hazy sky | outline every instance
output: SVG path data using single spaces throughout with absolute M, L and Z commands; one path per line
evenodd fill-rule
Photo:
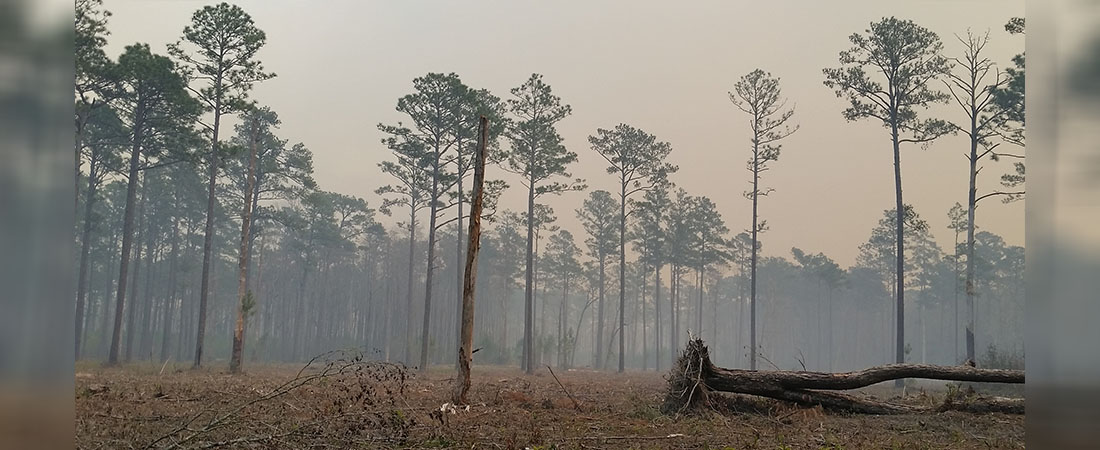
M 873 121 L 847 123 L 840 114 L 846 103 L 823 85 L 822 68 L 838 66 L 837 53 L 849 47 L 847 37 L 886 15 L 910 19 L 942 36 L 948 56 L 960 54 L 961 45 L 952 34 L 990 31 L 987 55 L 1003 67 L 1024 48 L 1024 39 L 1002 30 L 1009 18 L 1023 15 L 1023 1 L 727 1 L 678 3 L 663 1 L 455 2 L 239 1 L 269 39 L 258 58 L 279 77 L 256 86 L 254 98 L 277 111 L 284 123 L 279 134 L 292 142 L 304 142 L 313 152 L 317 179 L 323 189 L 365 197 L 373 207 L 380 203 L 373 190 L 390 182 L 376 167 L 390 156 L 375 125 L 407 120 L 394 110 L 398 97 L 411 92 L 411 80 L 428 72 L 455 72 L 472 88 L 486 88 L 502 98 L 536 71 L 575 112 L 558 125 L 567 146 L 581 156 L 572 174 L 586 179 L 591 189 L 615 190 L 615 180 L 605 172 L 605 162 L 588 146 L 587 135 L 626 122 L 673 144 L 671 160 L 681 168 L 671 179 L 692 194 L 713 198 L 733 233 L 750 228 L 751 203 L 742 196 L 751 177 L 744 167 L 749 154 L 747 117 L 729 102 L 727 93 L 739 77 L 759 67 L 779 77 L 801 130 L 783 142 L 783 155 L 763 177 L 763 184 L 777 190 L 762 200 L 760 212 L 771 228 L 762 238 L 765 255 L 789 256 L 791 246 L 827 254 L 848 267 L 884 211 L 894 206 L 892 159 L 887 131 Z M 950 251 L 955 236 L 947 227 L 946 213 L 953 203 L 967 200 L 966 137 L 943 138 L 926 150 L 912 145 L 902 148 L 903 195 L 929 223 L 945 251 Z M 124 45 L 141 41 L 160 52 L 179 37 L 194 10 L 212 2 L 105 0 L 105 7 L 112 12 L 108 53 L 116 57 Z M 1005 205 L 988 198 L 978 208 L 978 227 L 1002 235 L 1010 244 L 1023 245 L 1024 219 L 1022 202 Z M 555 209 L 560 225 L 581 236 L 574 212 L 585 194 L 571 193 L 543 200 Z M 1011 162 L 983 161 L 979 193 L 998 188 L 999 175 L 1011 170 Z M 502 207 L 523 210 L 526 198 L 521 185 L 491 166 L 488 176 L 508 179 L 513 188 L 504 195 Z M 933 114 L 953 121 L 966 118 L 957 106 L 941 106 Z

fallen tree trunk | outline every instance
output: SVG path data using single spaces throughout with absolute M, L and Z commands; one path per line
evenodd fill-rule
M 1024 383 L 1024 371 L 1013 370 L 981 369 L 968 366 L 941 366 L 921 364 L 896 364 L 874 367 L 861 371 L 837 374 L 802 371 L 759 371 L 721 368 L 713 365 L 709 358 L 708 350 L 700 338 L 690 340 L 669 377 L 670 388 L 665 403 L 666 412 L 710 402 L 710 391 L 755 395 L 786 401 L 806 406 L 821 406 L 827 409 L 867 414 L 896 414 L 919 413 L 953 410 L 972 412 L 1000 412 L 1023 414 L 1023 399 L 983 398 L 972 394 L 950 396 L 941 406 L 933 407 L 892 403 L 841 393 L 826 391 L 855 389 L 886 381 L 907 378 L 919 378 L 967 382 Z

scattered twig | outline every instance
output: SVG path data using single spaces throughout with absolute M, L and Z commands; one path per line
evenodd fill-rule
M 560 381 L 549 365 L 546 366 L 554 378 L 557 383 L 568 396 L 572 402 L 576 410 L 580 411 L 581 407 L 579 403 L 573 396 L 564 386 Z
M 635 435 L 603 436 L 592 436 L 568 437 L 562 438 L 566 440 L 650 440 L 671 439 L 683 437 L 687 437 L 683 434 L 677 433 L 672 433 L 674 434 L 653 436 Z

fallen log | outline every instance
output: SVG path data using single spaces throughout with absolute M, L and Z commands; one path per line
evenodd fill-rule
M 952 381 L 990 383 L 1025 383 L 1024 371 L 1015 370 L 983 369 L 967 366 L 941 366 L 922 364 L 894 364 L 869 368 L 861 371 L 844 373 L 827 373 L 803 371 L 759 371 L 721 368 L 714 365 L 709 358 L 708 350 L 700 338 L 692 338 L 669 376 L 669 388 L 664 407 L 665 411 L 678 411 L 710 402 L 710 395 L 713 391 L 761 396 L 807 406 L 820 406 L 826 409 L 874 415 L 924 413 L 951 410 L 973 412 L 997 412 L 1023 414 L 1023 399 L 985 398 L 974 395 L 951 395 L 942 404 L 936 407 L 892 403 L 841 393 L 827 391 L 857 389 L 885 381 L 907 378 L 920 378 Z

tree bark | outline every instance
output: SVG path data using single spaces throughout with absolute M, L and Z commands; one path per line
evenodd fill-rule
M 696 334 L 701 337 L 703 336 L 703 320 L 704 298 L 703 280 L 704 269 L 701 265 L 697 270 L 697 323 Z
M 595 361 L 594 368 L 599 369 L 603 369 L 603 354 L 602 350 L 604 323 L 605 276 L 605 261 L 606 257 L 601 247 L 599 257 L 599 298 L 597 312 L 597 323 L 595 349 Z
M 457 204 L 458 210 L 456 225 L 457 229 L 456 250 L 456 273 L 458 292 L 458 302 L 456 306 L 460 312 L 456 316 L 457 325 L 456 334 L 457 341 L 461 346 L 461 333 L 462 317 L 461 313 L 464 277 L 464 272 L 462 265 L 464 258 L 462 250 L 462 244 L 464 240 L 464 233 L 462 229 L 462 216 L 463 212 L 462 205 L 464 201 L 462 194 L 461 177 L 458 182 L 459 199 Z M 461 362 L 456 357 L 455 364 L 455 368 L 460 369 Z
M 154 264 L 158 259 L 159 251 L 155 250 L 156 245 L 155 237 L 152 232 L 153 223 L 147 223 L 144 239 L 146 248 L 144 265 L 146 269 L 144 292 L 142 300 L 143 308 L 141 320 L 141 340 L 138 344 L 139 358 L 152 360 L 152 338 L 154 322 L 153 313 L 154 296 L 152 294 L 152 281 L 155 277 Z
M 562 285 L 562 295 L 559 307 L 559 314 L 557 328 L 557 348 L 556 350 L 559 368 L 565 368 L 567 364 L 567 360 L 564 353 L 566 348 L 563 341 L 565 334 L 565 327 L 568 321 L 567 313 L 568 299 L 568 285 L 569 281 L 563 278 Z
M 661 330 L 660 298 L 661 290 L 661 264 L 655 265 L 655 289 L 654 293 L 655 327 L 655 371 L 661 371 L 661 345 L 662 341 Z
M 806 406 L 821 406 L 828 409 L 867 414 L 904 414 L 930 412 L 948 409 L 967 411 L 994 411 L 1014 413 L 1022 413 L 1022 400 L 999 399 L 970 402 L 961 406 L 951 400 L 936 408 L 888 403 L 850 395 L 823 391 L 857 389 L 885 381 L 909 378 L 920 378 L 966 382 L 1023 384 L 1025 380 L 1024 371 L 1014 370 L 982 369 L 966 366 L 941 366 L 921 364 L 896 364 L 872 367 L 861 371 L 837 374 L 800 371 L 763 371 L 727 369 L 714 366 L 710 360 L 707 348 L 700 339 L 693 339 L 681 356 L 675 375 L 669 380 L 670 388 L 666 398 L 665 409 L 674 409 L 697 405 L 709 401 L 709 391 L 755 395 L 786 401 Z
M 670 348 L 669 353 L 670 361 L 674 364 L 675 358 L 674 349 L 678 348 L 678 340 L 679 316 L 677 311 L 678 307 L 679 285 L 679 266 L 673 263 L 670 268 L 670 291 L 669 306 L 670 310 L 669 319 L 669 332 Z
M 142 180 L 139 176 L 139 181 L 142 185 L 140 197 L 137 204 L 136 228 L 137 232 L 136 243 L 132 257 L 133 261 L 133 274 L 130 278 L 130 307 L 126 310 L 127 320 L 125 331 L 126 338 L 123 362 L 131 362 L 134 336 L 136 332 L 135 320 L 136 320 L 138 293 L 138 284 L 140 276 L 142 257 L 142 248 L 145 236 L 145 202 L 147 190 L 146 180 Z
M 974 240 L 975 230 L 976 200 L 976 181 L 978 169 L 977 140 L 972 138 L 969 158 L 969 176 L 967 222 L 966 271 L 965 285 L 967 318 L 965 334 L 966 358 L 971 361 L 976 361 L 975 326 L 975 299 L 976 295 L 975 282 L 975 244 Z M 972 136 L 976 136 L 976 129 L 972 131 Z
M 205 226 L 204 231 L 203 256 L 197 324 L 195 354 L 192 368 L 197 368 L 201 367 L 205 333 L 207 309 L 210 287 L 210 276 L 214 229 L 214 219 L 216 199 L 216 186 L 219 156 L 218 158 L 220 118 L 222 114 L 221 102 L 222 88 L 220 74 L 216 81 L 216 94 L 214 113 L 214 120 L 211 149 L 208 161 L 209 168 L 208 197 Z
M 648 367 L 648 354 L 647 333 L 646 326 L 647 322 L 646 309 L 646 295 L 647 283 L 646 277 L 648 273 L 643 264 L 642 269 L 641 296 L 641 312 L 642 316 L 641 320 L 642 338 L 642 370 L 645 371 Z
M 525 260 L 524 320 L 524 336 L 522 369 L 528 374 L 533 374 L 533 353 L 534 349 L 533 340 L 533 298 L 534 294 L 533 289 L 534 254 L 535 186 L 533 180 L 528 180 L 527 213 L 527 236 Z
M 410 198 L 410 211 L 408 257 L 406 304 L 405 348 L 404 360 L 406 364 L 412 364 L 412 343 L 411 336 L 413 324 L 413 314 L 412 310 L 413 302 L 413 291 L 414 283 L 413 279 L 414 271 L 415 242 L 416 228 L 416 205 L 412 204 L 412 200 Z
M 619 311 L 619 346 L 618 373 L 623 373 L 625 369 L 625 353 L 624 348 L 625 332 L 624 328 L 625 322 L 625 287 L 626 285 L 625 238 L 627 186 L 625 182 L 621 184 L 620 224 L 619 225 L 619 254 L 620 258 L 619 275 L 619 294 L 620 298 Z
M 757 366 L 756 361 L 757 352 L 756 335 L 757 278 L 758 246 L 758 199 L 759 189 L 759 150 L 758 137 L 753 138 L 753 168 L 752 217 L 750 271 L 750 327 L 749 365 L 751 370 L 756 370 Z
M 477 259 L 480 246 L 480 226 L 483 203 L 484 176 L 488 133 L 488 119 L 483 116 L 479 120 L 479 135 L 473 185 L 474 190 L 469 221 L 469 240 L 463 281 L 460 341 L 458 360 L 459 370 L 453 402 L 457 404 L 468 404 L 467 395 L 471 384 L 470 375 L 472 359 L 473 336 Z
M 434 154 L 433 171 L 433 180 L 430 210 L 428 233 L 428 248 L 426 272 L 424 311 L 419 370 L 422 374 L 427 372 L 430 335 L 430 323 L 432 286 L 434 270 L 436 225 L 438 213 L 438 200 L 440 196 L 439 188 L 440 160 L 440 150 L 437 148 Z
M 81 247 L 75 315 L 75 360 L 79 360 L 82 355 L 82 340 L 85 316 L 85 309 L 88 287 L 89 258 L 91 243 L 92 221 L 93 209 L 98 186 L 97 178 L 99 177 L 98 158 L 98 151 L 93 149 L 89 164 L 88 185 L 85 196 L 85 209 L 81 242 Z M 77 157 L 79 162 L 79 143 Z M 77 176 L 79 182 L 79 167 Z M 82 139 L 78 136 L 78 142 Z
M 163 333 L 160 354 L 160 362 L 168 361 L 172 326 L 171 322 L 175 305 L 177 301 L 178 284 L 177 282 L 179 243 L 179 227 L 177 218 L 172 217 L 172 235 L 170 255 L 169 292 L 165 300 L 162 322 Z
M 894 160 L 894 170 L 896 190 L 896 297 L 896 333 L 895 361 L 900 364 L 905 362 L 904 301 L 905 286 L 904 259 L 904 206 L 902 194 L 902 184 L 900 162 L 900 147 L 897 122 L 899 121 L 895 110 L 892 115 L 892 137 Z M 901 387 L 904 380 L 898 379 L 895 386 Z
M 133 238 L 134 206 L 136 200 L 141 144 L 144 132 L 143 125 L 138 121 L 133 128 L 133 139 L 127 185 L 126 204 L 124 213 L 118 282 L 116 286 L 116 297 L 113 329 L 107 365 L 117 365 L 119 361 L 123 315 L 126 296 L 126 282 L 128 278 L 129 262 Z M 140 104 L 134 118 L 140 118 L 143 114 Z
M 249 264 L 249 241 L 251 230 L 254 179 L 257 151 L 257 122 L 255 117 L 252 122 L 249 163 L 247 171 L 245 195 L 242 214 L 242 226 L 238 267 L 238 305 L 232 345 L 232 350 L 230 364 L 230 373 L 237 373 L 241 371 L 245 324 L 249 311 L 255 304 L 247 285 L 247 275 Z

